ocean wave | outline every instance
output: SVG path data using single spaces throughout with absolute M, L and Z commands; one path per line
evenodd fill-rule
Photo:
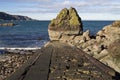
M 15 48 L 17 47 L 10 48 L 12 47 L 0 47 L 0 50 L 34 50 L 41 49 L 41 47 L 33 47 L 35 48 L 30 47 L 24 48 L 25 47 L 21 48 L 23 47 L 17 48 L 19 47 Z

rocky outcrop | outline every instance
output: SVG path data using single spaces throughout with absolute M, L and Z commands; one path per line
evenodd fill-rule
M 120 66 L 119 62 L 120 64 L 120 58 L 119 60 L 120 56 L 120 45 L 119 47 L 120 43 L 120 21 L 117 21 L 113 22 L 113 23 L 109 25 L 104 27 L 102 30 L 98 31 L 97 35 L 96 33 L 96 38 L 94 39 L 90 39 L 87 41 L 83 43 L 78 45 L 77 47 L 82 49 L 83 50 L 87 53 L 99 60 L 107 65 L 111 67 L 117 71 L 120 72 Z
M 116 22 L 112 23 L 112 27 L 120 27 L 120 20 L 118 21 L 114 21 Z
M 118 42 L 116 42 L 116 40 L 120 40 L 120 21 L 116 21 L 111 24 L 106 26 L 96 34 L 96 36 L 91 37 L 89 30 L 83 32 L 82 28 L 83 29 L 82 23 L 80 18 L 77 14 L 76 10 L 74 8 L 70 8 L 70 10 L 66 9 L 63 9 L 57 17 L 56 19 L 53 19 L 49 25 L 49 30 L 48 28 L 50 39 L 53 40 L 59 40 L 67 43 L 71 45 L 71 46 L 75 46 L 81 49 L 90 55 L 94 57 L 102 62 L 107 65 L 111 67 L 115 70 L 119 72 L 120 72 L 120 54 L 120 50 L 119 44 L 120 46 L 120 41 Z M 76 20 L 73 20 L 74 19 Z
M 4 12 L 0 12 L 0 20 L 32 20 L 32 19 L 26 16 L 14 15 L 9 14 Z
M 0 26 L 15 26 L 17 24 L 11 23 L 4 23 L 0 24 Z
M 51 40 L 59 40 L 63 35 L 67 36 L 65 35 L 71 35 L 69 36 L 74 35 L 81 35 L 83 33 L 83 29 L 81 19 L 78 14 L 76 10 L 74 10 L 76 9 L 71 7 L 70 9 L 65 8 L 62 10 L 60 12 L 55 19 L 54 19 L 50 22 L 48 32 L 49 32 L 49 36 Z
M 120 21 L 115 21 L 117 22 L 113 22 L 111 25 L 105 26 L 101 31 L 100 30 L 97 34 L 96 40 L 99 42 L 104 42 L 106 46 L 107 44 L 107 46 L 111 43 L 112 43 L 118 39 L 120 39 Z
M 102 62 L 113 68 L 117 71 L 120 72 L 120 39 L 118 40 L 117 40 L 112 43 L 108 46 L 108 50 L 107 50 L 109 54 L 105 57 L 101 59 Z

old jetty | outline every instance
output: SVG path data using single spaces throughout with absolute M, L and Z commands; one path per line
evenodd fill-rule
M 81 50 L 76 47 L 73 47 L 65 43 L 63 43 L 56 41 L 52 41 L 54 42 L 50 42 L 47 44 L 40 50 L 30 59 L 21 67 L 14 73 L 9 77 L 8 78 L 7 80 L 119 80 L 119 74 L 111 68 L 98 61 L 98 60 L 92 57 L 85 53 Z

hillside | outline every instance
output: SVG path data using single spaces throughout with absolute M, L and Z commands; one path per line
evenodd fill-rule
M 16 15 L 12 15 L 4 12 L 0 12 L 0 20 L 32 20 L 32 19 L 26 16 Z

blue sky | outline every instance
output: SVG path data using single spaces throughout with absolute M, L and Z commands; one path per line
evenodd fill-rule
M 6 12 L 12 14 L 19 15 L 23 15 L 28 16 L 35 19 L 44 20 L 50 20 L 56 17 L 56 16 L 61 9 L 67 7 L 65 8 L 70 8 L 71 6 L 75 8 L 76 8 L 77 12 L 78 10 L 79 15 L 82 19 L 83 20 L 120 20 L 120 0 L 0 0 L 0 11 Z

